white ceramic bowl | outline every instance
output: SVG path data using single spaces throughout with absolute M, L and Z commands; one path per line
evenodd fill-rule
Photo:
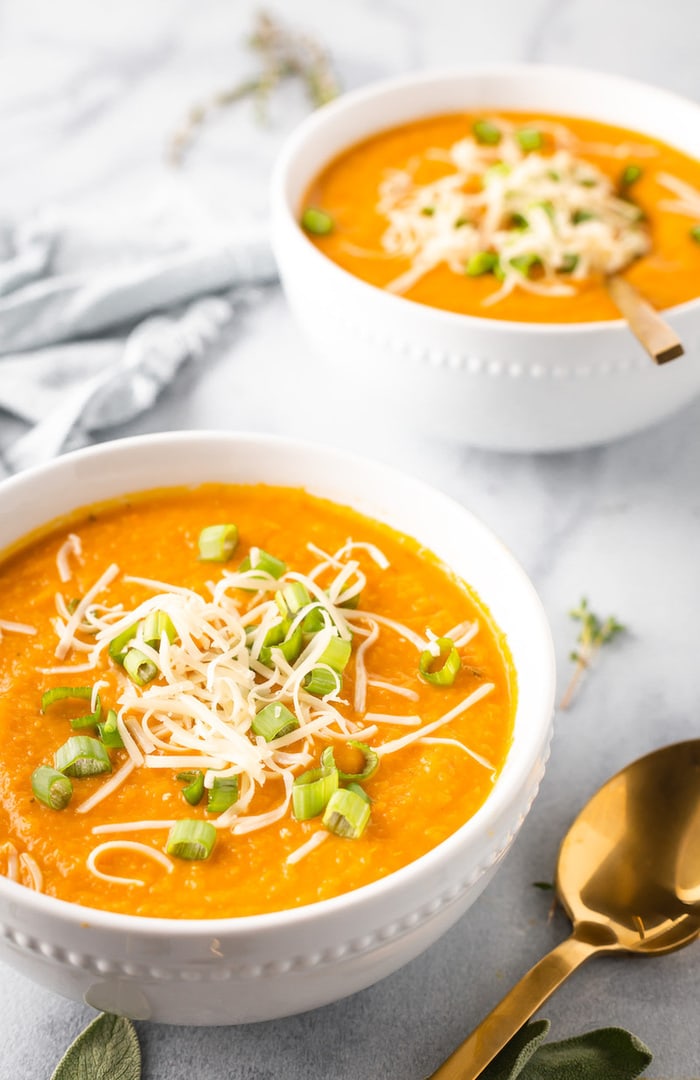
M 272 182 L 273 241 L 284 288 L 294 314 L 328 365 L 336 365 L 350 383 L 358 379 L 369 400 L 377 401 L 405 427 L 491 449 L 553 451 L 604 442 L 635 431 L 668 416 L 700 392 L 700 300 L 682 304 L 665 313 L 685 344 L 687 356 L 657 369 L 621 321 L 574 324 L 532 324 L 485 319 L 438 310 L 399 297 L 359 280 L 321 254 L 301 231 L 298 221 L 306 188 L 323 167 L 346 148 L 379 131 L 418 118 L 444 112 L 489 108 L 531 110 L 594 118 L 646 132 L 700 159 L 700 106 L 658 88 L 592 71 L 541 66 L 506 66 L 459 72 L 415 74 L 349 93 L 309 117 L 289 139 L 277 163 Z
M 301 487 L 351 506 L 420 539 L 474 586 L 507 636 L 518 675 L 519 690 L 513 745 L 491 795 L 475 817 L 433 851 L 384 879 L 338 898 L 281 913 L 219 920 L 171 920 L 125 916 L 82 907 L 35 893 L 0 876 L 0 958 L 46 987 L 106 1011 L 170 1023 L 227 1024 L 274 1018 L 323 1005 L 374 983 L 423 951 L 469 907 L 491 878 L 528 812 L 542 775 L 549 742 L 554 688 L 554 663 L 550 632 L 540 603 L 526 576 L 506 549 L 471 513 L 435 490 L 394 471 L 322 448 L 258 435 L 183 433 L 126 439 L 75 453 L 0 484 L 0 551 L 30 531 L 75 508 L 137 490 L 210 481 L 264 482 Z

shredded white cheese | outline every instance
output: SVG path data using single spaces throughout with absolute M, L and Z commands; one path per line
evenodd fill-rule
M 485 145 L 469 134 L 445 151 L 429 149 L 424 157 L 440 160 L 451 171 L 430 183 L 418 183 L 413 177 L 421 158 L 416 158 L 403 170 L 391 170 L 380 185 L 377 210 L 388 222 L 381 241 L 386 255 L 410 260 L 410 267 L 387 286 L 393 292 L 404 293 L 435 267 L 445 263 L 455 274 L 464 275 L 471 258 L 487 252 L 496 258 L 492 269 L 501 283 L 484 303 L 494 304 L 516 288 L 553 296 L 571 295 L 576 291 L 570 283 L 596 274 L 613 274 L 650 250 L 650 234 L 640 209 L 621 194 L 611 179 L 595 165 L 576 154 L 581 150 L 565 128 L 541 122 L 526 125 L 544 136 L 547 144 L 528 152 L 520 145 L 517 126 L 497 117 L 492 122 L 501 134 L 497 145 Z
M 170 874 L 173 869 L 172 861 L 164 853 L 145 844 L 139 842 L 126 840 L 113 840 L 103 842 L 95 847 L 88 856 L 86 864 L 91 873 L 102 880 L 113 883 L 144 886 L 145 882 L 141 879 L 125 877 L 107 874 L 99 870 L 96 864 L 100 856 L 106 852 L 120 850 L 138 853 L 151 858 L 162 866 Z
M 43 874 L 36 861 L 32 856 L 26 853 L 19 854 L 20 876 L 24 884 L 35 891 L 40 892 L 43 890 Z
M 312 835 L 307 841 L 294 851 L 289 854 L 286 859 L 286 863 L 290 865 L 295 864 L 315 850 L 329 837 L 330 833 L 324 830 L 319 830 Z
M 0 640 L 3 632 L 10 632 L 28 635 L 34 635 L 38 632 L 36 628 L 27 624 L 0 619 Z
M 289 569 L 278 581 L 254 568 L 244 572 L 226 570 L 201 593 L 155 579 L 125 575 L 124 580 L 146 589 L 149 595 L 130 610 L 96 600 L 121 571 L 112 563 L 69 615 L 61 593 L 56 597 L 60 659 L 71 651 L 89 651 L 89 663 L 59 666 L 47 671 L 81 671 L 102 663 L 113 638 L 134 627 L 132 644 L 157 666 L 159 676 L 143 686 L 118 672 L 117 724 L 127 755 L 123 765 L 76 808 L 83 815 L 116 791 L 136 769 L 204 770 L 204 786 L 211 789 L 216 777 L 238 777 L 238 799 L 212 822 L 238 836 L 272 825 L 288 815 L 294 778 L 318 759 L 316 740 L 373 739 L 385 723 L 414 728 L 406 737 L 375 746 L 380 755 L 392 753 L 421 740 L 470 707 L 493 688 L 486 684 L 438 720 L 425 725 L 420 716 L 366 711 L 367 686 L 372 685 L 413 701 L 420 699 L 413 689 L 367 677 L 365 657 L 385 628 L 419 651 L 435 646 L 436 635 L 429 629 L 424 637 L 405 624 L 372 612 L 340 605 L 367 582 L 355 554 L 368 556 L 383 572 L 390 563 L 375 545 L 349 541 L 332 555 L 310 546 L 320 560 L 307 575 Z M 320 612 L 322 625 L 310 638 L 298 657 L 290 664 L 279 647 L 265 645 L 266 636 L 281 618 L 276 594 L 292 582 L 303 586 L 311 599 L 290 620 L 289 636 L 313 612 Z M 341 678 L 322 659 L 331 642 L 354 640 L 354 719 L 342 713 Z M 295 717 L 299 726 L 268 743 L 252 727 L 259 710 L 272 703 L 284 705 Z M 102 873 L 96 863 L 102 853 L 112 849 L 140 850 L 157 859 L 161 852 L 129 840 L 116 839 L 96 846 L 87 862 L 92 873 L 106 880 L 138 885 L 143 882 Z M 173 641 L 164 632 L 157 649 L 143 641 L 143 621 L 154 611 L 167 614 L 175 630 Z M 172 822 L 147 820 L 93 826 L 95 835 L 169 828 Z M 304 678 L 317 667 L 335 676 L 336 686 L 322 698 L 307 692 Z M 250 814 L 256 790 L 272 782 L 280 786 L 279 799 L 264 813 Z M 287 858 L 290 865 L 309 854 L 327 833 L 322 831 Z M 477 623 L 461 623 L 451 631 L 465 644 L 479 628 Z M 98 680 L 93 687 L 93 707 L 105 680 Z M 255 580 L 255 592 L 250 591 L 251 572 Z
M 65 583 L 72 579 L 72 571 L 70 563 L 70 557 L 74 556 L 79 559 L 82 555 L 82 544 L 79 536 L 70 532 L 65 542 L 59 548 L 56 559 L 57 568 L 60 580 Z

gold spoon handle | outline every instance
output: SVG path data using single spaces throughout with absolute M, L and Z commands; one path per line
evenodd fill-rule
M 600 948 L 571 936 L 551 951 L 526 973 L 476 1029 L 427 1080 L 474 1080 L 540 1006 L 576 968 Z
M 663 318 L 641 294 L 624 278 L 613 274 L 606 279 L 606 285 L 609 296 L 627 322 L 630 329 L 654 362 L 660 365 L 683 355 L 684 351 L 682 344 L 676 333 Z

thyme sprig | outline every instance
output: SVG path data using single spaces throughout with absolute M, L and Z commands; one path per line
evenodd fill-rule
M 581 623 L 581 627 L 577 640 L 578 647 L 570 652 L 570 658 L 576 665 L 569 683 L 560 701 L 560 709 L 566 709 L 570 704 L 582 677 L 603 645 L 607 643 L 627 628 L 612 615 L 603 620 L 590 610 L 587 599 L 583 597 L 578 606 L 569 612 L 571 618 Z
M 259 73 L 214 94 L 208 100 L 192 105 L 183 123 L 170 140 L 168 155 L 170 163 L 177 166 L 181 164 L 195 139 L 212 114 L 246 98 L 252 98 L 255 103 L 258 122 L 265 122 L 271 95 L 283 81 L 294 78 L 301 80 L 312 106 L 317 107 L 335 98 L 340 91 L 329 54 L 321 44 L 307 34 L 290 29 L 266 12 L 260 12 L 257 16 L 253 33 L 249 41 L 250 48 L 260 57 L 261 67 Z

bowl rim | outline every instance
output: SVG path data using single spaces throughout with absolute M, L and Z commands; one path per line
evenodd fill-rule
M 551 630 L 541 601 L 525 570 L 502 540 L 470 509 L 435 486 L 381 461 L 316 442 L 252 431 L 188 430 L 145 434 L 116 439 L 73 451 L 0 481 L 0 500 L 45 478 L 72 472 L 73 465 L 88 460 L 100 461 L 150 448 L 155 444 L 179 449 L 199 443 L 233 448 L 261 444 L 279 449 L 292 447 L 300 454 L 317 455 L 320 451 L 335 458 L 339 467 L 370 470 L 383 487 L 391 482 L 408 483 L 416 497 L 430 498 L 467 519 L 469 528 L 488 542 L 508 564 L 530 606 L 529 616 L 532 635 L 541 639 L 542 676 L 532 711 L 537 716 L 527 758 L 519 758 L 508 773 L 501 772 L 492 791 L 474 815 L 439 844 L 411 862 L 377 880 L 328 899 L 264 914 L 198 919 L 146 916 L 108 911 L 38 893 L 0 875 L 0 898 L 33 912 L 39 918 L 51 917 L 97 930 L 161 937 L 214 936 L 229 940 L 245 935 L 286 930 L 365 906 L 383 893 L 409 886 L 413 877 L 426 875 L 453 857 L 454 849 L 494 832 L 516 795 L 524 787 L 536 763 L 538 752 L 543 761 L 551 734 L 556 674 L 556 661 Z M 190 486 L 176 479 L 169 485 L 149 484 L 144 488 L 130 488 L 134 491 L 170 486 Z M 380 519 L 391 525 L 391 513 Z M 315 493 L 313 482 L 305 490 Z M 343 495 L 332 497 L 338 503 Z
M 340 122 L 344 114 L 385 95 L 403 91 L 409 92 L 422 85 L 456 81 L 473 82 L 485 77 L 529 78 L 535 73 L 546 78 L 602 82 L 631 92 L 652 93 L 667 100 L 670 106 L 695 109 L 700 122 L 700 104 L 676 92 L 646 81 L 583 66 L 539 63 L 493 63 L 470 68 L 438 67 L 377 80 L 347 92 L 311 113 L 291 132 L 276 158 L 270 182 L 270 199 L 274 215 L 276 210 L 286 227 L 292 226 L 292 236 L 303 241 L 303 249 L 319 271 L 329 273 L 339 285 L 352 283 L 369 297 L 383 297 L 398 317 L 409 303 L 417 317 L 429 317 L 450 328 L 469 327 L 492 332 L 496 329 L 505 334 L 543 334 L 550 335 L 592 334 L 610 331 L 618 334 L 630 332 L 624 318 L 578 322 L 530 322 L 491 318 L 446 310 L 394 294 L 355 275 L 337 264 L 312 243 L 301 227 L 287 193 L 288 172 L 297 158 L 303 154 L 306 142 L 326 126 Z M 661 310 L 665 316 L 680 314 L 700 308 L 700 295 Z M 380 125 L 362 138 L 388 130 L 387 125 Z M 345 151 L 363 140 L 355 139 L 345 144 Z

